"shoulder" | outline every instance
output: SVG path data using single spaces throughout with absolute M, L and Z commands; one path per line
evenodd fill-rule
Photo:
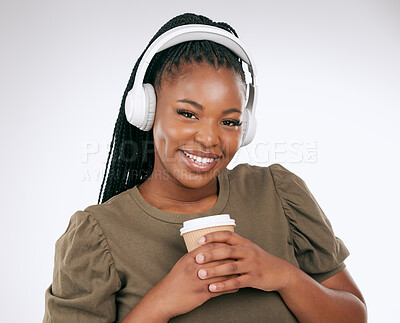
M 234 167 L 234 168 L 230 169 L 226 169 L 228 176 L 232 179 L 240 178 L 244 178 L 249 176 L 253 176 L 257 177 L 257 175 L 258 175 L 269 172 L 268 167 L 265 167 L 247 164 L 248 163 L 243 163 L 245 164 L 239 164 Z
M 252 165 L 245 163 L 247 164 L 240 164 L 236 166 L 232 169 L 227 171 L 230 181 L 236 181 L 242 183 L 255 183 L 264 182 L 267 180 L 271 180 L 277 182 L 293 179 L 297 179 L 301 180 L 296 175 L 285 168 L 279 164 L 273 164 L 269 166 L 260 166 Z
M 305 182 L 300 177 L 284 167 L 279 164 L 274 164 L 269 167 L 277 192 L 282 194 L 300 190 L 301 191 L 308 194 L 311 194 Z
M 75 212 L 70 218 L 68 226 L 66 230 L 56 242 L 56 249 L 59 254 L 79 253 L 79 250 L 88 249 L 92 250 L 96 249 L 100 246 L 106 250 L 107 248 L 103 232 L 96 219 L 89 212 L 79 210 Z
M 283 167 L 277 164 L 275 164 L 268 166 L 259 166 L 247 164 L 240 164 L 232 169 L 226 171 L 229 183 L 230 191 L 238 196 L 244 197 L 245 196 L 254 200 L 264 199 L 276 195 L 276 191 L 274 175 L 275 171 Z
M 77 211 L 71 217 L 67 229 L 56 242 L 55 247 L 54 272 L 55 278 L 59 283 L 62 275 L 69 273 L 75 277 L 76 283 L 81 283 L 79 278 L 89 273 L 85 270 L 91 266 L 97 268 L 103 272 L 113 264 L 112 258 L 106 238 L 96 219 L 87 212 L 83 211 Z M 66 282 L 62 282 L 62 285 L 56 284 L 53 286 L 55 292 L 60 295 L 65 292 L 72 293 L 74 286 L 69 286 Z
M 261 195 L 265 198 L 266 194 L 270 194 L 267 196 L 277 195 L 281 200 L 283 204 L 297 200 L 303 205 L 306 200 L 308 205 L 315 205 L 316 202 L 312 194 L 304 181 L 298 176 L 286 168 L 279 164 L 273 164 L 265 167 L 246 164 L 240 164 L 227 172 L 229 179 L 230 187 L 241 194 L 245 194 L 253 196 Z
M 81 254 L 86 257 L 85 253 L 94 256 L 96 252 L 103 252 L 110 253 L 109 242 L 109 238 L 112 238 L 112 234 L 120 223 L 119 218 L 126 217 L 127 210 L 131 209 L 132 199 L 128 190 L 117 195 L 105 202 L 97 205 L 91 205 L 82 210 L 76 211 L 71 217 L 67 229 L 57 241 L 56 244 L 57 253 L 61 255 L 64 254 Z
M 109 221 L 111 218 L 111 223 L 116 221 L 120 217 L 131 211 L 132 211 L 132 205 L 134 202 L 130 192 L 133 189 L 129 189 L 125 191 L 114 196 L 108 200 L 100 204 L 91 205 L 85 208 L 83 212 L 90 214 L 97 221 L 102 225 Z

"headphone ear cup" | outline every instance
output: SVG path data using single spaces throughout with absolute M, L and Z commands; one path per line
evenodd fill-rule
M 156 104 L 156 96 L 154 88 L 151 84 L 143 84 L 143 86 L 137 90 L 132 90 L 128 92 L 125 102 L 125 113 L 127 120 L 129 123 L 143 131 L 148 131 L 152 128 L 154 120 Z
M 241 147 L 244 146 L 245 146 L 245 139 L 248 132 L 249 115 L 249 111 L 246 107 L 244 110 L 242 122 L 242 136 Z
M 255 135 L 256 129 L 256 121 L 252 116 L 251 111 L 247 108 L 245 108 L 244 111 L 242 125 L 242 130 L 243 128 L 241 147 L 248 145 L 253 139 Z
M 146 117 L 146 122 L 144 126 L 143 131 L 149 131 L 152 127 L 154 122 L 156 106 L 156 95 L 154 87 L 150 84 L 149 83 L 145 83 L 144 85 L 143 83 L 143 87 L 145 98 L 145 108 L 147 119 Z

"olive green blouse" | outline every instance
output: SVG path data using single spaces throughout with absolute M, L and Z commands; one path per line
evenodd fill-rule
M 157 284 L 187 251 L 179 231 L 184 221 L 205 216 L 227 213 L 236 221 L 235 232 L 252 241 L 265 250 L 292 263 L 319 282 L 323 281 L 344 269 L 344 261 L 349 253 L 342 241 L 333 234 L 332 226 L 302 179 L 278 164 L 263 167 L 241 164 L 230 170 L 226 169 L 218 175 L 219 191 L 217 203 L 206 212 L 193 214 L 169 213 L 156 208 L 145 201 L 136 186 L 99 205 L 94 205 L 73 214 L 66 232 L 56 242 L 53 282 L 46 291 L 44 322 L 120 322 L 151 288 Z M 251 288 L 242 288 L 236 293 L 222 295 L 211 299 L 189 313 L 173 318 L 169 322 L 298 322 L 277 292 L 268 292 Z

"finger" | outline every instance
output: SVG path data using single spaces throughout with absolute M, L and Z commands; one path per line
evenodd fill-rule
M 247 256 L 247 248 L 240 246 L 226 246 L 219 248 L 206 250 L 206 251 L 199 253 L 195 256 L 195 261 L 199 264 L 207 263 L 213 261 L 225 259 L 241 259 Z
M 230 275 L 218 277 L 214 277 L 203 281 L 206 282 L 207 282 L 208 285 L 212 283 L 215 283 L 220 282 L 225 280 L 229 280 L 241 276 L 237 274 L 234 275 Z
M 200 252 L 204 252 L 210 250 L 219 248 L 227 246 L 229 244 L 218 242 L 214 242 L 216 243 L 210 243 L 203 245 L 200 246 L 192 250 L 192 251 L 187 254 L 192 255 L 194 254 L 193 258 L 194 257 Z
M 202 238 L 201 236 L 198 241 L 200 245 L 209 244 L 207 243 L 214 242 L 224 242 L 233 245 L 247 244 L 248 240 L 242 237 L 236 233 L 226 230 L 224 231 L 217 231 L 205 234 Z
M 201 279 L 207 279 L 215 277 L 225 276 L 237 274 L 241 274 L 246 273 L 245 268 L 245 263 L 242 261 L 231 261 L 231 262 L 224 264 L 219 265 L 214 267 L 202 268 L 198 270 L 198 277 Z
M 218 260 L 210 262 L 206 263 L 208 264 L 203 264 L 200 266 L 198 266 L 199 270 L 201 268 L 205 268 L 206 265 L 208 267 L 220 265 L 232 262 L 233 261 L 235 260 L 229 259 L 225 259 L 223 260 Z
M 242 288 L 247 287 L 249 287 L 247 283 L 247 275 L 242 275 L 228 280 L 217 282 L 211 283 L 209 286 L 209 291 L 213 293 L 217 292 L 218 293 Z
M 229 290 L 221 292 L 210 292 L 208 289 L 208 291 L 212 297 L 216 297 L 224 294 L 234 293 L 239 291 L 239 289 L 232 289 L 234 290 Z

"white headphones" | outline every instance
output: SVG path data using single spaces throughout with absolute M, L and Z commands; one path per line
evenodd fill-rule
M 255 80 L 256 74 L 255 67 L 250 58 L 249 54 L 245 51 L 243 43 L 239 39 L 229 32 L 223 29 L 213 26 L 193 24 L 189 24 L 174 28 L 166 32 L 159 37 L 152 43 L 144 54 L 139 64 L 132 89 L 128 92 L 125 103 L 125 112 L 128 122 L 144 131 L 148 131 L 152 128 L 155 116 L 156 102 L 156 96 L 155 91 L 152 85 L 147 83 L 143 83 L 146 71 L 152 59 L 156 53 L 180 43 L 193 40 L 210 40 L 226 47 L 232 51 L 246 63 L 252 79 L 251 83 L 247 84 L 247 89 L 248 97 L 246 107 L 243 112 L 243 120 L 242 124 L 243 130 L 242 142 L 241 146 L 245 146 L 251 142 L 255 136 L 256 128 L 255 110 L 257 98 L 257 89 Z

